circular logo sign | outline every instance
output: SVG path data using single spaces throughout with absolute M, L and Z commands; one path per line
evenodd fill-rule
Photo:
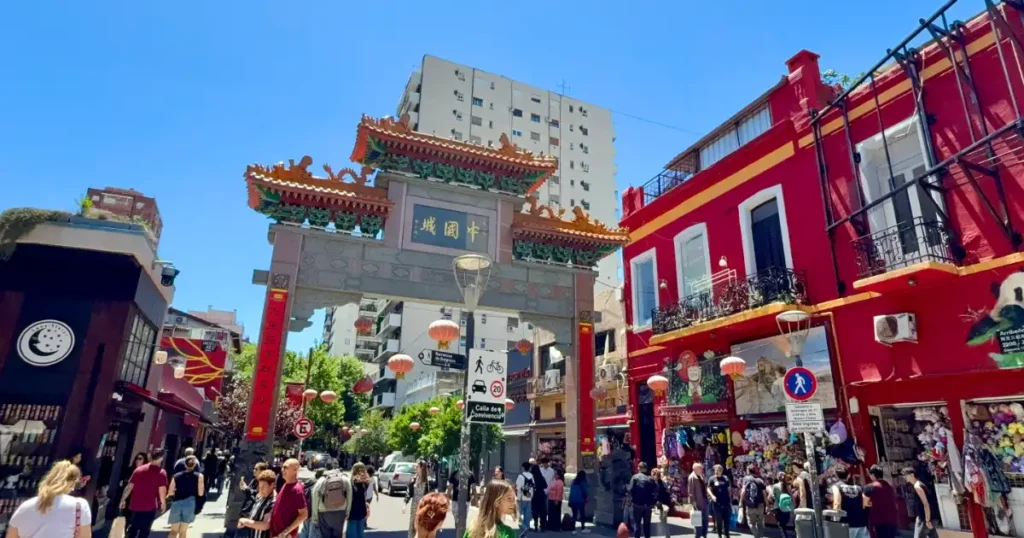
M 306 439 L 312 435 L 314 428 L 314 423 L 308 418 L 304 417 L 299 419 L 296 423 L 293 431 L 297 438 L 302 439 Z
M 490 391 L 492 396 L 496 398 L 503 396 L 504 392 L 504 387 L 501 381 L 494 381 L 490 386 Z
M 809 369 L 802 367 L 795 367 L 788 370 L 784 377 L 783 383 L 786 394 L 790 399 L 797 401 L 806 401 L 813 397 L 816 392 L 818 383 L 815 375 Z
M 75 343 L 75 338 L 70 326 L 60 321 L 51 319 L 35 322 L 22 331 L 17 342 L 18 352 L 22 359 L 34 366 L 44 367 L 56 364 L 65 359 L 71 352 Z

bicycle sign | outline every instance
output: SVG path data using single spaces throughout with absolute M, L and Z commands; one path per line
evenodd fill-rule
M 480 349 L 472 349 L 469 356 L 467 405 L 471 422 L 502 423 L 504 419 L 504 407 L 506 395 L 506 380 L 507 358 L 506 354 L 495 351 Z
M 487 372 L 495 372 L 499 374 L 504 374 L 504 368 L 497 360 L 493 360 L 486 366 Z

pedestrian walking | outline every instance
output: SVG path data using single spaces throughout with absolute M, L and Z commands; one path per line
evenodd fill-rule
M 530 471 L 534 481 L 535 493 L 533 496 L 531 504 L 532 518 L 534 522 L 534 530 L 540 532 L 544 532 L 544 524 L 546 521 L 548 484 L 538 464 L 532 464 Z
M 877 464 L 870 467 L 869 472 L 872 478 L 872 482 L 864 487 L 864 495 L 868 512 L 868 520 L 875 532 L 875 538 L 895 538 L 898 533 L 898 517 L 896 505 L 896 495 L 894 486 L 884 479 L 884 469 Z
M 813 502 L 811 478 L 809 473 L 811 462 L 805 462 L 802 466 L 797 463 L 793 465 L 796 477 L 793 481 L 792 493 L 795 506 L 801 508 L 813 508 Z
M 120 510 L 121 515 L 124 519 L 125 525 L 125 535 L 129 535 L 130 531 L 130 523 L 132 519 L 130 507 L 131 502 L 130 495 L 127 500 L 127 506 Z M 149 459 L 148 453 L 144 452 L 139 452 L 133 460 L 131 468 L 133 472 L 139 467 L 148 463 Z M 123 486 L 126 480 L 121 480 L 119 485 Z
M 495 468 L 492 474 L 492 480 L 504 480 L 506 479 L 504 471 L 502 466 L 498 465 Z
M 364 538 L 366 520 L 368 516 L 369 502 L 373 495 L 372 481 L 363 463 L 356 463 L 353 467 L 351 473 L 351 494 L 347 504 L 349 504 L 347 529 L 345 534 L 346 538 Z
M 66 459 L 55 463 L 39 483 L 36 496 L 24 501 L 15 511 L 9 520 L 7 538 L 53 538 L 69 536 L 68 531 L 71 528 L 71 536 L 75 538 L 91 538 L 92 515 L 88 501 L 70 495 L 80 482 L 82 476 L 79 468 Z
M 208 451 L 203 463 L 201 471 L 204 475 L 205 482 L 212 487 L 215 485 L 219 461 L 215 452 L 212 449 Z
M 172 469 L 173 474 L 177 474 L 186 470 L 186 459 L 189 457 L 194 456 L 196 450 L 192 447 L 186 447 L 183 451 L 183 456 L 176 461 Z M 202 466 L 200 466 L 200 472 L 202 472 Z
M 168 483 L 167 473 L 162 467 L 164 454 L 162 449 L 158 448 L 151 451 L 149 463 L 136 468 L 122 496 L 120 508 L 130 507 L 132 514 L 132 518 L 129 524 L 130 532 L 125 538 L 149 538 L 153 522 L 159 513 L 166 511 L 166 502 Z M 127 500 L 130 495 L 132 504 L 127 505 Z
M 787 527 L 791 519 L 794 503 L 789 491 L 786 481 L 786 474 L 780 471 L 776 476 L 775 482 L 772 487 L 769 494 L 769 502 L 771 503 L 773 515 L 778 525 L 783 538 L 787 538 Z
M 422 460 L 417 462 L 412 483 L 406 488 L 406 497 L 405 501 L 407 505 L 411 502 L 412 508 L 410 516 L 409 533 L 409 537 L 412 538 L 417 534 L 416 525 L 419 510 L 420 502 L 426 494 L 429 483 L 429 468 L 426 461 Z M 405 508 L 402 509 L 404 514 Z
M 435 538 L 440 528 L 444 522 L 450 509 L 450 503 L 447 497 L 443 494 L 439 492 L 433 492 L 424 496 L 414 507 L 414 527 L 415 533 L 414 538 Z
M 223 485 L 225 481 L 228 470 L 228 457 L 222 450 L 217 452 L 218 459 L 215 489 L 220 493 L 223 493 Z
M 719 538 L 729 538 L 732 511 L 731 494 L 731 484 L 729 478 L 724 475 L 724 467 L 717 463 L 713 468 L 714 475 L 708 482 L 707 492 L 711 502 L 710 504 L 714 517 L 716 533 Z
M 517 499 L 515 488 L 506 481 L 492 480 L 487 484 L 476 516 L 467 528 L 464 538 L 516 538 L 517 532 L 511 527 L 503 523 L 506 518 L 514 519 L 517 514 Z
M 691 524 L 694 530 L 695 538 L 706 538 L 707 534 L 708 516 L 708 508 L 707 486 L 704 474 L 704 466 L 700 463 L 694 463 L 690 474 L 687 479 L 687 487 L 688 497 L 691 507 L 690 516 Z
M 749 464 L 746 469 L 746 473 L 741 482 L 740 498 L 747 523 L 754 538 L 761 538 L 764 533 L 764 523 L 766 512 L 766 485 L 759 475 L 758 467 Z
M 648 468 L 646 462 L 641 461 L 638 465 L 638 471 L 631 479 L 627 489 L 633 508 L 634 532 L 636 538 L 640 538 L 641 534 L 646 538 L 651 538 L 651 517 L 653 508 L 657 501 L 657 486 L 652 478 L 647 474 Z
M 185 463 L 185 470 L 174 475 L 171 480 L 168 494 L 173 500 L 171 504 L 169 518 L 170 530 L 168 538 L 186 538 L 188 527 L 195 521 L 197 498 L 205 495 L 205 485 L 203 476 L 198 471 L 198 460 L 193 456 L 188 456 Z
M 247 516 L 240 519 L 238 525 L 240 529 L 248 532 L 248 538 L 272 538 L 270 529 L 275 496 L 274 489 L 278 478 L 273 472 L 264 468 L 257 476 L 252 487 L 253 495 L 253 501 L 248 511 L 242 511 Z
M 931 501 L 928 486 L 916 477 L 916 473 L 912 467 L 905 467 L 900 472 L 908 484 L 912 486 L 915 494 L 912 498 L 912 512 L 915 517 L 914 538 L 937 538 L 938 534 L 935 525 L 936 517 L 938 513 L 937 508 Z
M 533 499 L 536 494 L 536 486 L 531 469 L 531 464 L 528 462 L 524 462 L 521 467 L 521 471 L 516 481 L 516 494 L 519 507 L 520 517 L 520 528 L 519 535 L 524 537 L 529 529 L 530 522 L 532 518 L 532 505 Z
M 846 468 L 836 468 L 835 475 L 838 480 L 831 488 L 832 500 L 832 509 L 841 510 L 846 514 L 840 521 L 848 523 L 850 538 L 869 538 L 870 534 L 867 528 L 868 520 L 867 511 L 864 506 L 865 502 L 862 488 L 857 485 L 848 483 L 849 473 Z
M 570 489 L 569 500 L 569 504 L 573 517 L 574 522 L 579 524 L 580 528 L 579 531 L 585 533 L 590 533 L 585 528 L 585 509 L 589 499 L 589 486 L 586 472 L 581 469 L 574 478 Z M 574 529 L 573 534 L 578 533 Z
M 297 459 L 287 459 L 281 467 L 284 483 L 276 494 L 271 516 L 270 529 L 271 537 L 278 538 L 288 537 L 297 538 L 299 526 L 308 518 L 308 508 L 306 502 L 304 487 L 298 480 L 299 463 Z
M 331 460 L 326 465 L 326 472 L 316 482 L 311 493 L 311 515 L 309 522 L 312 538 L 342 538 L 349 508 L 349 500 L 351 496 L 351 482 Z
M 656 468 L 651 471 L 651 476 L 657 486 L 656 505 L 659 511 L 659 518 L 662 529 L 665 534 L 665 538 L 671 538 L 671 530 L 668 521 L 669 513 L 672 505 L 670 489 L 663 478 L 663 473 L 661 468 Z
M 549 486 L 548 493 L 548 529 L 554 531 L 561 531 L 561 523 L 562 505 L 564 497 L 564 472 L 560 470 L 555 470 L 553 481 Z

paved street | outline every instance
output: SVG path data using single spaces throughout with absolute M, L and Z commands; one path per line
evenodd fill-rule
M 216 493 L 209 497 L 208 501 L 188 532 L 188 538 L 220 538 L 224 532 L 224 518 L 226 510 L 226 501 L 229 496 Z M 166 538 L 169 530 L 168 518 L 169 511 L 155 521 L 152 527 L 151 538 Z

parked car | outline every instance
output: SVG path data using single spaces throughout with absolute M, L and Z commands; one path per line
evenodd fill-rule
M 378 475 L 378 481 L 381 492 L 390 496 L 400 492 L 406 491 L 412 483 L 415 471 L 415 463 L 409 462 L 397 462 L 388 464 Z

